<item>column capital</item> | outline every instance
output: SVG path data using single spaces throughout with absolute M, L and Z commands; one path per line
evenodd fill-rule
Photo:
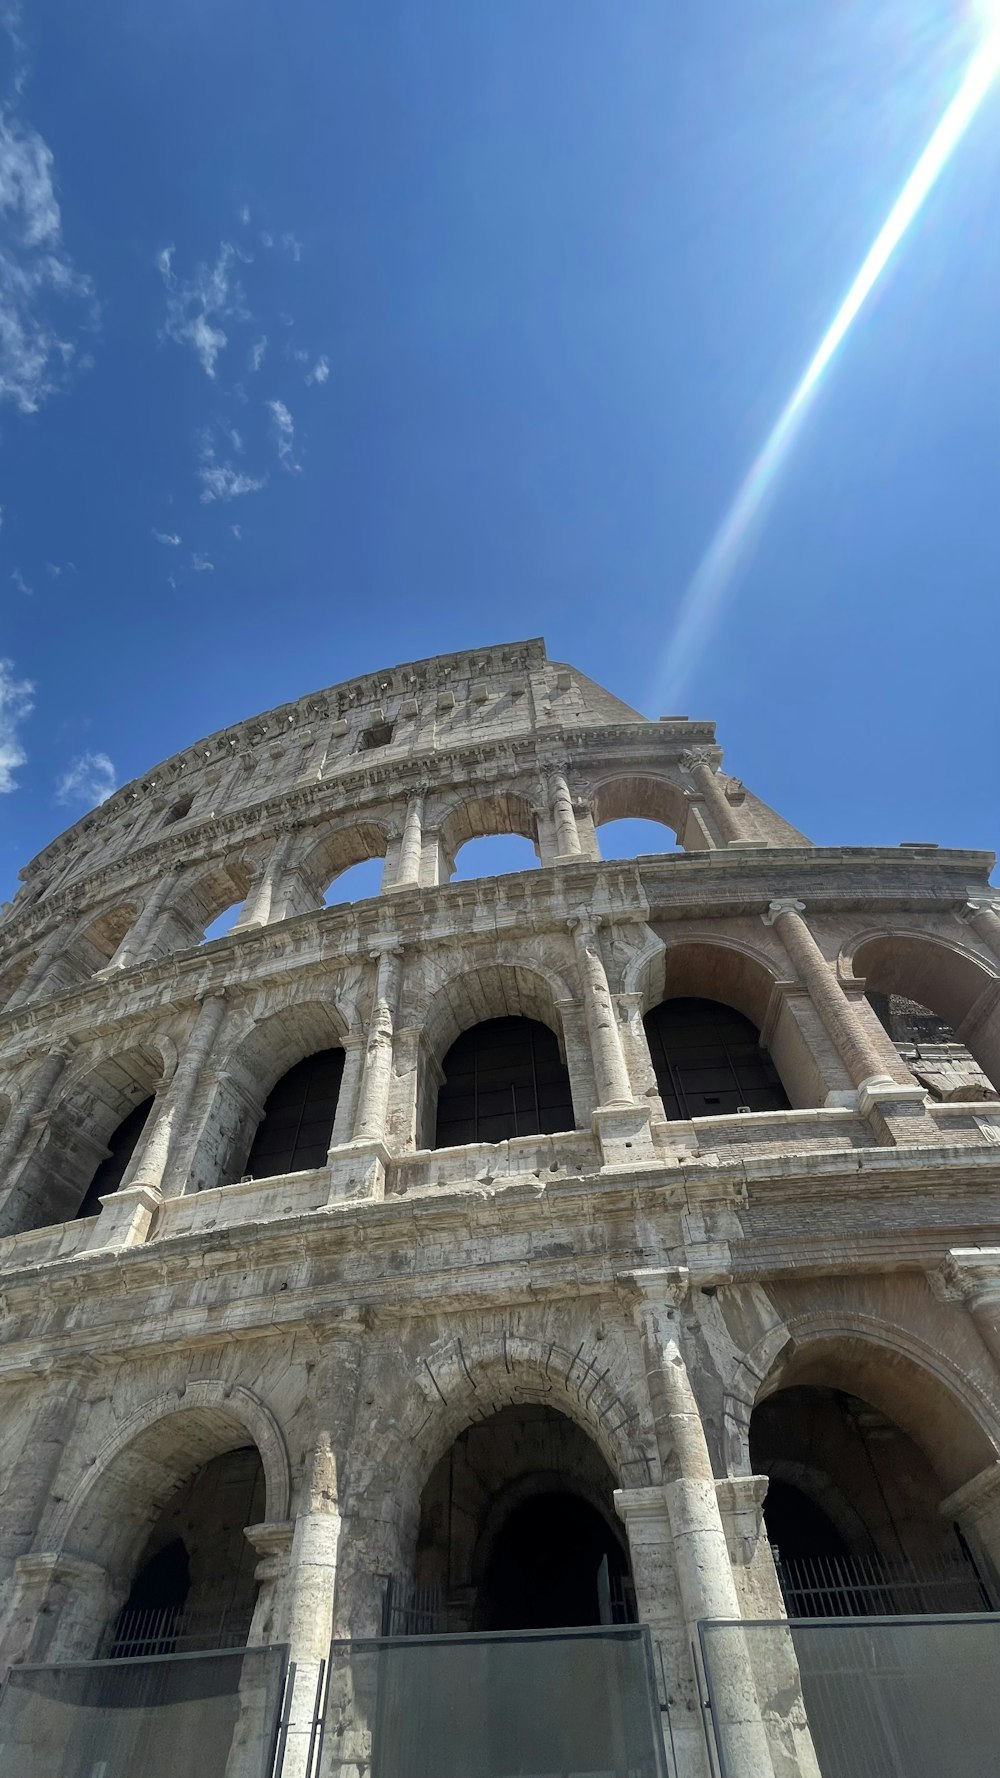
M 659 1484 L 638 1488 L 616 1488 L 613 1493 L 615 1511 L 625 1524 L 631 1537 L 642 1525 L 654 1527 L 658 1530 L 669 1532 L 669 1516 L 663 1486 Z
M 262 1522 L 244 1528 L 244 1535 L 259 1558 L 254 1577 L 258 1582 L 280 1580 L 286 1572 L 291 1551 L 294 1531 L 294 1520 L 278 1522 Z
M 721 762 L 721 749 L 704 746 L 685 748 L 681 754 L 681 764 L 689 771 L 702 766 L 706 767 L 714 773 L 718 768 Z
M 770 927 L 782 914 L 789 913 L 803 914 L 807 905 L 801 900 L 790 896 L 769 901 L 767 912 L 761 916 L 763 924 Z
M 640 1315 L 644 1309 L 675 1309 L 684 1305 L 690 1296 L 691 1281 L 689 1269 L 685 1266 L 665 1268 L 646 1268 L 615 1275 L 615 1283 L 618 1290 L 631 1305 L 635 1314 Z
M 993 913 L 1000 916 L 1000 897 L 987 893 L 978 895 L 971 895 L 965 900 L 960 916 L 967 922 L 972 920 L 979 913 Z
M 951 1249 L 944 1260 L 927 1274 L 933 1293 L 941 1300 L 966 1302 L 971 1306 L 981 1306 L 989 1302 L 1000 1302 L 1000 1248 L 972 1247 Z

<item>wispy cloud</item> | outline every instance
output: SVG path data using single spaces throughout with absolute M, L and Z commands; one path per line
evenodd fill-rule
M 66 332 L 81 323 L 96 328 L 98 313 L 92 280 L 77 272 L 62 243 L 60 208 L 55 195 L 52 152 L 40 134 L 13 114 L 0 112 L 0 215 L 4 223 L 4 242 L 0 249 L 0 402 L 7 401 L 23 414 L 35 413 L 50 396 L 65 388 L 72 374 L 87 362 Z
M 47 561 L 43 564 L 50 578 L 54 580 L 61 577 L 63 570 L 61 565 Z
M 292 232 L 285 232 L 281 238 L 281 244 L 296 263 L 300 262 L 302 255 L 302 244 Z
M 245 257 L 230 242 L 222 242 L 214 265 L 199 264 L 190 279 L 179 279 L 173 268 L 174 246 L 165 247 L 157 256 L 157 265 L 164 283 L 167 302 L 165 334 L 177 343 L 191 346 L 207 376 L 214 380 L 218 356 L 229 341 L 222 322 L 249 319 L 243 291 L 236 273 L 237 264 Z
M 301 465 L 295 460 L 294 447 L 294 422 L 293 417 L 286 405 L 280 400 L 271 400 L 266 403 L 271 415 L 272 427 L 276 442 L 279 460 L 284 468 L 291 473 L 300 473 Z
M 109 755 L 99 751 L 88 751 L 72 760 L 69 767 L 57 780 L 56 800 L 61 803 L 79 802 L 88 808 L 103 803 L 113 792 L 117 783 L 117 773 Z
M 15 566 L 10 575 L 10 578 L 18 591 L 25 596 L 33 596 L 34 590 L 33 586 L 26 580 L 19 567 Z
M 32 712 L 34 687 L 32 681 L 15 679 L 13 661 L 0 658 L 0 794 L 10 793 L 17 788 L 13 773 L 26 762 L 27 757 L 19 737 L 20 726 Z
M 257 372 L 260 368 L 267 350 L 268 341 L 267 336 L 263 335 L 253 344 L 249 359 L 251 372 Z
M 155 527 L 152 527 L 151 533 L 155 540 L 162 545 L 174 546 L 178 546 L 182 543 L 182 539 L 180 535 L 176 533 L 164 533 L 160 531 Z
M 242 541 L 242 526 L 239 524 L 231 524 L 230 529 L 234 537 L 238 541 Z
M 231 462 L 218 460 L 211 429 L 206 428 L 201 440 L 201 463 L 197 472 L 202 485 L 201 500 L 204 505 L 217 501 L 228 501 L 260 490 L 265 485 L 266 477 L 256 477 L 237 469 Z M 225 426 L 226 437 L 240 450 L 243 446 L 242 436 Z
M 191 566 L 194 572 L 198 573 L 209 572 L 214 572 L 214 562 L 206 556 L 198 553 L 193 553 L 191 557 Z
M 249 226 L 251 219 L 251 211 L 249 205 L 245 204 L 241 207 L 240 214 L 240 220 L 244 226 Z
M 328 358 L 325 354 L 320 356 L 305 378 L 306 385 L 316 384 L 321 385 L 326 383 L 330 374 L 330 367 Z
M 198 471 L 202 484 L 201 502 L 205 504 L 218 500 L 227 501 L 260 490 L 265 484 L 266 477 L 256 478 L 236 470 L 233 465 L 226 463 L 202 464 Z

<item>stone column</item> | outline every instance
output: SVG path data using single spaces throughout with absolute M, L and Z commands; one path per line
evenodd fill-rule
M 568 862 L 577 861 L 583 856 L 575 813 L 567 781 L 563 772 L 553 772 L 549 777 L 548 785 L 550 806 L 557 847 L 556 858 L 551 862 Z
M 394 1044 L 401 972 L 401 949 L 389 944 L 369 954 L 377 967 L 372 1009 L 369 1021 L 351 1139 L 347 1144 L 332 1145 L 329 1158 L 331 1173 L 331 1197 L 360 1196 L 383 1196 L 388 1159 L 387 1124 L 393 1078 Z
M 102 975 L 131 967 L 144 959 L 147 942 L 160 915 L 176 890 L 179 873 L 179 868 L 175 866 L 170 868 L 152 889 L 135 921 L 125 934 L 105 969 L 97 973 Z
M 886 1078 L 883 1059 L 864 1030 L 834 972 L 802 917 L 806 904 L 793 898 L 771 900 L 767 913 L 762 916 L 764 924 L 774 926 L 795 969 L 807 987 L 811 997 L 854 1085 L 858 1087 L 873 1077 Z
M 706 749 L 688 749 L 682 755 L 682 761 L 703 798 L 712 824 L 716 830 L 723 845 L 743 839 L 743 827 L 738 815 L 728 801 L 720 783 L 710 752 Z
M 202 1074 L 222 1026 L 226 1010 L 224 990 L 203 1001 L 195 1026 L 181 1055 L 163 1102 L 143 1143 L 131 1186 L 113 1195 L 120 1199 L 127 1193 L 152 1192 L 156 1201 L 176 1179 L 185 1126 L 202 1079 Z
M 394 880 L 385 886 L 387 891 L 396 891 L 414 888 L 420 886 L 423 849 L 423 833 L 422 828 L 426 786 L 422 786 L 411 793 L 408 801 Z
M 567 922 L 574 938 L 586 1024 L 598 1096 L 592 1122 L 601 1144 L 603 1171 L 620 1171 L 658 1164 L 650 1132 L 651 1108 L 649 1099 L 636 1103 L 615 1009 L 601 955 L 595 922 L 574 917 Z
M 635 1296 L 634 1316 L 641 1335 L 650 1399 L 664 1480 L 663 1487 L 680 1597 L 689 1641 L 696 1646 L 700 1620 L 740 1620 L 741 1614 L 707 1442 L 684 1351 L 681 1307 L 688 1295 L 689 1281 L 685 1268 L 634 1273 L 629 1281 Z M 729 1752 L 728 1778 L 773 1778 L 773 1768 L 746 1646 L 733 1638 L 725 1671 L 716 1676 L 716 1699 Z
M 376 983 L 354 1129 L 354 1141 L 384 1143 L 392 1072 L 394 1026 L 396 1017 L 401 970 L 401 950 L 397 947 L 388 947 L 370 954 L 377 963 Z
M 581 988 L 600 1106 L 628 1106 L 633 1104 L 631 1085 L 605 969 L 600 953 L 596 921 L 573 916 L 567 923 L 572 932 L 581 982 Z
M 983 1341 L 1000 1371 L 1000 1248 L 951 1248 L 945 1261 L 929 1277 L 931 1288 L 940 1299 L 964 1303 Z
M 850 1080 L 859 1093 L 858 1110 L 870 1118 L 880 1141 L 892 1143 L 927 1136 L 938 1139 L 937 1127 L 928 1119 L 923 1088 L 894 1081 L 887 1071 L 884 1057 L 870 1036 L 802 916 L 806 904 L 792 897 L 772 900 L 762 921 L 774 926 L 791 961 L 842 1060 Z
M 996 956 L 1000 959 L 1000 898 L 985 894 L 970 897 L 965 904 L 962 918 L 992 950 Z
M 234 923 L 234 931 L 267 924 L 277 897 L 278 887 L 284 875 L 297 835 L 294 829 L 289 829 L 277 837 L 275 846 L 260 875 L 247 896 L 238 920 Z
M 38 1065 L 27 1085 L 18 1104 L 13 1108 L 0 1135 L 0 1175 L 7 1171 L 15 1158 L 31 1122 L 45 1107 L 49 1096 L 68 1060 L 68 1053 L 57 1049 L 50 1052 Z
M 16 1561 L 30 1550 L 44 1511 L 50 1503 L 54 1482 L 82 1402 L 84 1384 L 96 1367 L 92 1361 L 85 1359 L 52 1364 L 45 1370 L 42 1397 L 37 1407 L 22 1448 L 11 1469 L 0 1500 L 0 1592 L 5 1590 Z
M 101 1635 L 121 1597 L 107 1571 L 97 1563 L 62 1552 L 40 1552 L 21 1556 L 14 1565 L 12 1577 L 4 1592 L 0 1620 L 0 1678 L 15 1663 L 52 1663 L 93 1658 L 98 1651 Z
M 62 950 L 66 941 L 69 922 L 59 922 L 43 940 L 36 957 L 7 1003 L 6 1011 L 12 1011 L 28 1002 L 42 983 L 56 957 Z

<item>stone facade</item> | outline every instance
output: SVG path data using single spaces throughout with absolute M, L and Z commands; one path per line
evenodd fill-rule
M 708 1772 L 691 1644 L 699 1619 L 780 1616 L 781 1597 L 761 1514 L 769 1476 L 799 1489 L 878 1545 L 862 1489 L 853 1505 L 841 1431 L 825 1422 L 811 1459 L 804 1390 L 868 1406 L 851 1425 L 916 1453 L 892 1525 L 960 1527 L 984 1574 L 1000 1561 L 1000 906 L 989 886 L 990 855 L 931 847 L 816 848 L 723 769 L 711 723 L 643 718 L 533 641 L 411 664 L 321 692 L 213 736 L 123 789 L 32 861 L 0 928 L 0 1660 L 92 1657 L 157 1547 L 183 1532 L 199 1480 L 232 1452 L 231 1499 L 264 1501 L 244 1529 L 258 1561 L 250 1640 L 288 1640 L 304 1689 L 333 1636 L 377 1634 L 387 1575 L 437 1583 L 472 1625 L 505 1516 L 544 1490 L 574 1492 L 599 1515 L 657 1645 L 680 1778 Z M 454 1039 L 485 1020 L 530 1018 L 555 1033 L 572 1092 L 572 1129 L 436 1148 L 436 1100 Z M 667 1118 L 643 1019 L 672 998 L 724 1004 L 752 1023 L 779 1076 L 788 1108 Z M 325 1164 L 273 1178 L 248 1177 L 248 1157 L 271 1090 L 304 1057 L 342 1049 L 343 1071 Z M 540 870 L 450 883 L 464 841 L 495 832 L 530 838 Z M 602 863 L 597 828 L 625 815 L 662 821 L 681 850 Z M 154 1102 L 119 1184 L 86 1216 L 76 1213 L 129 1112 Z M 370 856 L 386 860 L 381 894 L 337 907 L 322 901 L 337 873 Z M 879 995 L 930 1010 L 936 1041 L 896 1045 L 876 1011 Z M 305 1704 L 293 1722 L 286 1771 L 305 1770 Z M 242 913 L 227 937 L 200 944 L 205 926 L 236 901 Z M 747 1773 L 773 1765 L 747 1725 Z M 791 1725 L 787 1771 L 812 1769 Z M 215 1586 L 193 1537 L 203 1596 Z

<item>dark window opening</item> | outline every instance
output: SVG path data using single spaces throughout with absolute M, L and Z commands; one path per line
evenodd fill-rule
M 182 819 L 189 813 L 193 805 L 194 795 L 189 795 L 174 803 L 164 817 L 163 825 L 166 826 Z
M 101 1211 L 100 1198 L 117 1190 L 130 1163 L 154 1103 L 154 1097 L 150 1096 L 130 1112 L 113 1134 L 108 1145 L 110 1150 L 108 1157 L 99 1164 L 76 1214 L 78 1219 L 96 1215 Z
M 657 1083 L 666 1117 L 671 1120 L 713 1115 L 729 1115 L 740 1110 L 763 1111 L 790 1109 L 788 1100 L 769 1055 L 761 1048 L 758 1030 L 744 1015 L 718 1002 L 695 998 L 678 998 L 665 1001 L 648 1013 L 644 1022 Z
M 445 1079 L 439 1091 L 435 1147 L 442 1148 L 475 1142 L 496 1143 L 518 1136 L 569 1131 L 575 1126 L 568 1071 L 561 1060 L 555 1035 L 542 1023 L 517 1016 L 486 1021 L 469 1029 L 458 1038 L 446 1055 L 443 1068 Z
M 515 1508 L 497 1536 L 487 1568 L 479 1606 L 480 1627 L 491 1632 L 588 1626 L 615 1620 L 608 1600 L 622 1596 L 628 1569 L 620 1545 L 597 1510 L 582 1499 L 564 1492 L 538 1495 Z
M 248 1177 L 263 1178 L 318 1168 L 326 1164 L 344 1066 L 344 1051 L 336 1048 L 314 1053 L 287 1072 L 273 1088 L 265 1104 L 263 1116 L 255 1136 L 245 1170 Z
M 370 750 L 388 745 L 392 738 L 395 724 L 391 722 L 383 722 L 369 727 L 361 732 L 359 743 L 359 750 Z

